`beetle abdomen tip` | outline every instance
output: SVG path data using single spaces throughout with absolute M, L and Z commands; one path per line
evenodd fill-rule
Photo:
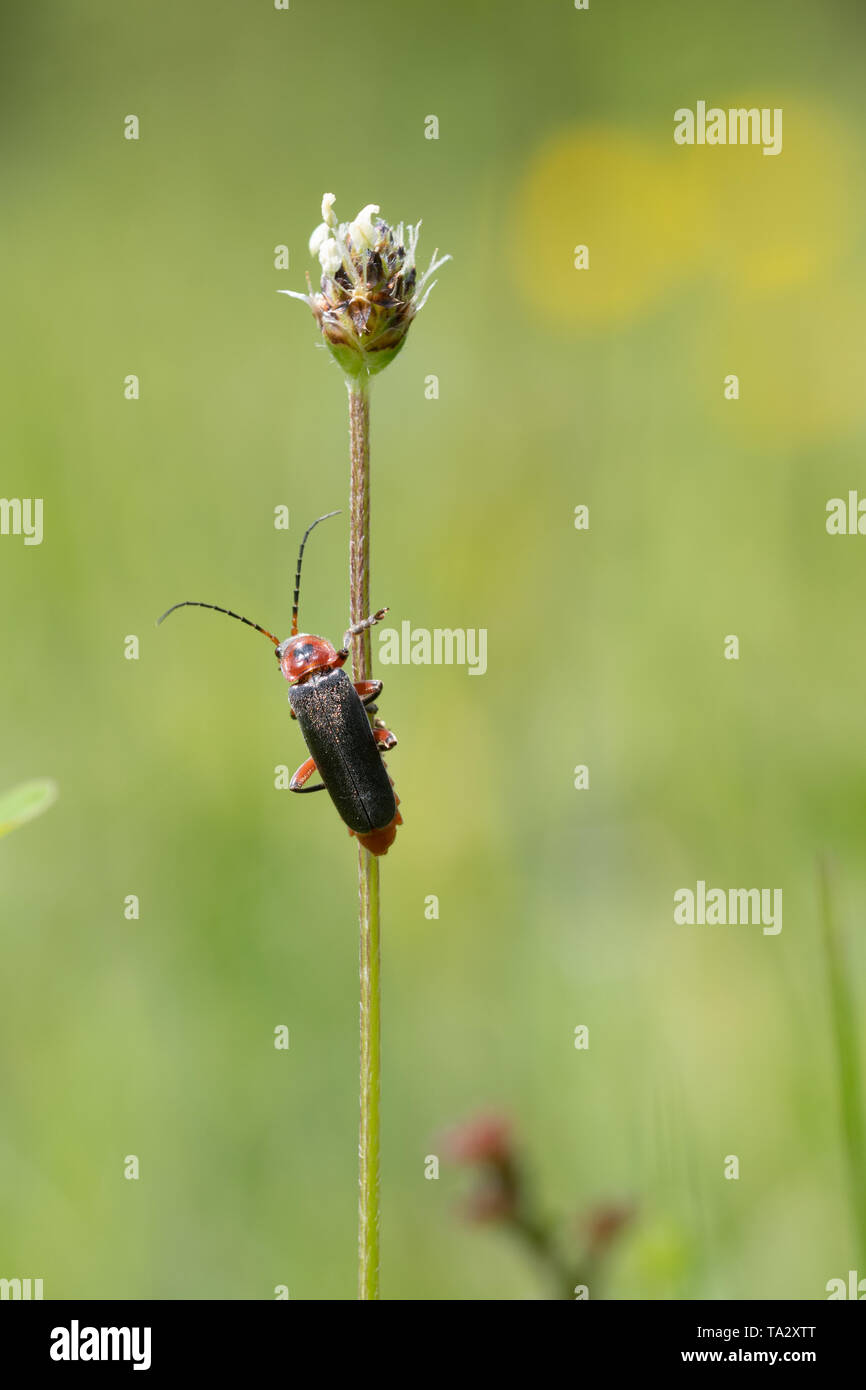
M 396 837 L 398 824 L 402 824 L 402 818 L 398 812 L 388 825 L 377 830 L 357 834 L 358 841 L 371 853 L 377 856 L 386 854 Z M 353 835 L 357 833 L 353 831 L 349 832 Z

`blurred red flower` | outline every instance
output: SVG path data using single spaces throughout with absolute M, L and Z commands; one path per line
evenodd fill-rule
M 442 1137 L 441 1144 L 446 1156 L 454 1162 L 469 1164 L 487 1163 L 498 1166 L 508 1164 L 513 1156 L 511 1122 L 504 1116 L 493 1112 L 476 1116 L 446 1131 Z

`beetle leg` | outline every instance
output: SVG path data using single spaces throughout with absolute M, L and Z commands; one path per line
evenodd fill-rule
M 323 782 L 312 787 L 305 785 L 316 770 L 316 765 L 313 758 L 308 758 L 296 771 L 290 781 L 289 789 L 298 793 L 312 793 L 325 789 Z
M 380 751 L 384 753 L 390 750 L 396 746 L 398 741 L 395 735 L 390 730 L 383 726 L 378 726 L 373 729 L 374 738 L 376 743 L 380 748 Z
M 348 659 L 350 639 L 360 634 L 381 621 L 389 610 L 387 607 L 379 610 L 365 619 L 350 626 L 344 634 L 342 646 L 336 656 L 342 659 L 337 663 L 341 665 Z
M 368 705 L 379 696 L 383 687 L 383 682 L 380 680 L 367 680 L 354 682 L 354 686 L 364 705 Z

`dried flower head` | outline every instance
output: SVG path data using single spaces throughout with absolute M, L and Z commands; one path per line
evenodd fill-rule
M 466 1164 L 488 1163 L 494 1165 L 509 1163 L 513 1158 L 512 1126 L 508 1118 L 498 1113 L 482 1113 L 455 1126 L 443 1135 L 441 1141 L 444 1152 L 451 1161 Z
M 511 1123 L 506 1117 L 495 1113 L 482 1113 L 454 1127 L 441 1136 L 441 1145 L 446 1158 L 455 1163 L 473 1166 L 478 1170 L 477 1186 L 461 1203 L 460 1212 L 468 1220 L 482 1222 L 508 1221 L 515 1218 L 520 1200 L 520 1183 L 513 1144 Z
M 423 307 L 435 283 L 430 277 L 451 257 L 434 255 L 429 267 L 419 278 L 416 268 L 416 254 L 421 224 L 392 227 L 379 217 L 379 205 L 367 204 L 350 223 L 338 223 L 333 209 L 335 195 L 327 193 L 322 200 L 322 221 L 310 238 L 310 253 L 319 259 L 322 274 L 319 291 L 314 291 L 308 274 L 308 294 L 286 290 L 278 291 L 307 303 L 319 324 L 324 340 L 346 375 L 352 378 L 372 376 L 389 364 L 401 349 L 415 315 Z

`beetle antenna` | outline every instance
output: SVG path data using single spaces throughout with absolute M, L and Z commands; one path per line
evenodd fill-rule
M 170 607 L 157 621 L 157 625 L 161 624 L 168 615 L 177 609 L 184 606 L 198 606 L 222 613 L 253 628 L 267 637 L 273 642 L 275 646 L 279 646 L 279 639 L 263 627 L 232 611 L 215 605 L 193 601 L 184 601 Z
M 306 542 L 312 530 L 323 520 L 338 515 L 339 510 L 323 515 L 313 521 L 307 529 L 301 541 L 298 558 L 293 602 L 291 636 L 298 635 L 298 609 L 302 560 Z

